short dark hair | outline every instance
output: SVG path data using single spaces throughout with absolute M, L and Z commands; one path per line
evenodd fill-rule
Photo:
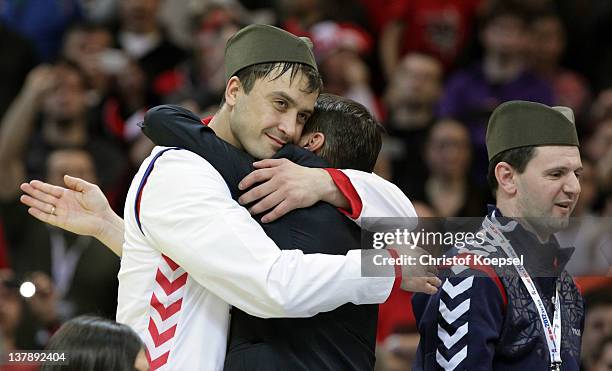
M 488 6 L 481 19 L 482 27 L 485 27 L 495 20 L 502 17 L 510 17 L 519 19 L 526 25 L 530 23 L 533 14 L 528 7 L 517 0 L 494 0 Z
M 76 73 L 79 77 L 83 90 L 87 90 L 91 88 L 90 82 L 85 72 L 76 62 L 62 56 L 57 58 L 54 62 L 54 66 L 61 67 L 72 71 Z
M 524 172 L 528 163 L 535 155 L 536 146 L 526 146 L 507 150 L 500 153 L 493 157 L 489 163 L 487 179 L 492 193 L 493 193 L 494 198 L 498 187 L 498 183 L 495 174 L 496 165 L 501 162 L 506 162 L 516 170 L 520 175 Z
M 353 169 L 369 172 L 373 170 L 375 164 L 382 145 L 382 135 L 384 128 L 377 122 L 363 105 L 348 99 L 330 94 L 321 94 L 315 104 L 315 109 L 313 114 L 309 119 L 304 128 L 303 134 L 315 132 L 322 132 L 325 136 L 325 141 L 319 155 L 330 163 L 331 167 Z
M 143 343 L 135 332 L 128 326 L 104 318 L 92 316 L 79 316 L 63 324 L 60 328 L 51 338 L 46 348 L 50 351 L 58 350 L 66 351 L 70 358 L 68 363 L 63 365 L 43 365 L 40 371 L 84 371 L 105 370 L 132 371 L 138 354 L 143 347 Z
M 237 72 L 234 76 L 238 77 L 246 94 L 250 93 L 255 83 L 258 79 L 262 79 L 268 77 L 272 80 L 278 79 L 287 72 L 290 72 L 290 81 L 291 83 L 300 72 L 307 78 L 307 85 L 303 92 L 307 93 L 320 92 L 323 87 L 322 79 L 318 71 L 310 66 L 301 63 L 293 62 L 276 62 L 274 63 L 269 63 L 257 64 L 243 68 Z M 221 105 L 226 101 L 223 95 Z

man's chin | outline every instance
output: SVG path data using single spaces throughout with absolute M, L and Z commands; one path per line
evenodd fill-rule
M 563 230 L 567 228 L 569 224 L 569 215 L 564 215 L 562 216 L 555 216 L 547 218 L 546 223 L 547 227 L 551 230 L 552 234 Z

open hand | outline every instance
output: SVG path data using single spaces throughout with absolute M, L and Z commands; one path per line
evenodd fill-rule
M 27 195 L 22 195 L 20 199 L 23 204 L 29 206 L 28 212 L 37 219 L 41 221 L 77 234 L 98 237 L 104 225 L 104 216 L 112 211 L 104 195 L 97 185 L 89 183 L 81 179 L 65 175 L 64 180 L 67 188 L 52 185 L 35 179 L 29 183 L 23 183 L 20 188 Z

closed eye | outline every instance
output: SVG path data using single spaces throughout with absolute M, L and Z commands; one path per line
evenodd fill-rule
M 305 124 L 308 119 L 309 119 L 310 115 L 305 113 L 298 113 L 298 120 L 301 124 Z

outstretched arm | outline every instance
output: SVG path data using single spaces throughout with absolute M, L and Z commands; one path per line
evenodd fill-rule
M 113 211 L 104 195 L 98 186 L 87 182 L 81 179 L 65 175 L 64 180 L 67 188 L 56 186 L 36 180 L 21 184 L 21 190 L 27 194 L 21 196 L 21 202 L 29 207 L 28 212 L 37 219 L 41 221 L 80 235 L 91 235 L 107 246 L 117 255 L 121 257 L 124 238 L 124 227 L 123 220 Z
M 102 191 L 94 184 L 67 175 L 63 178 L 67 188 L 56 186 L 36 180 L 22 184 L 21 188 L 26 194 L 21 197 L 21 202 L 30 207 L 28 212 L 38 220 L 81 235 L 91 235 L 107 246 L 117 255 L 121 257 L 124 240 L 124 221 L 112 211 Z M 401 285 L 404 290 L 431 293 L 436 292 L 436 288 L 440 283 L 438 279 L 432 276 L 430 272 L 418 272 L 409 270 L 410 266 L 403 266 L 402 271 L 402 280 Z M 330 259 L 346 259 L 346 261 L 354 261 L 355 250 L 344 257 L 330 257 Z M 406 249 L 398 249 L 399 255 L 415 256 L 415 251 Z M 291 256 L 295 252 L 283 250 L 282 255 Z M 55 206 L 54 214 L 50 213 Z M 354 258 L 347 258 L 350 254 Z

